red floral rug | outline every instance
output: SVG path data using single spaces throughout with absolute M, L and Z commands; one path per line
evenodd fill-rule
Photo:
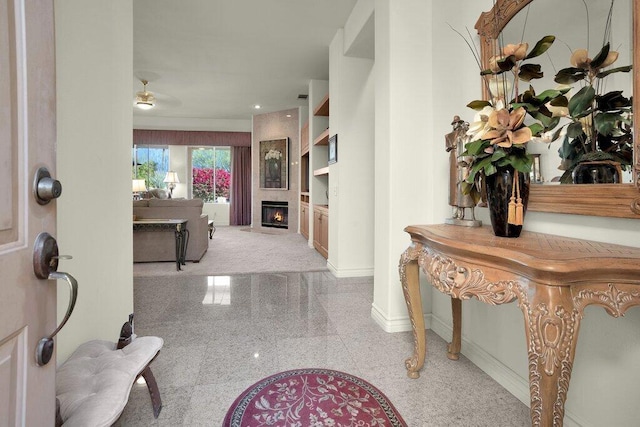
M 222 427 L 281 426 L 318 427 L 329 426 L 333 427 L 350 426 L 407 426 L 404 420 L 382 392 L 362 379 L 342 372 L 324 369 L 297 369 L 276 374 L 260 381 L 248 388 L 237 398 L 228 411 Z

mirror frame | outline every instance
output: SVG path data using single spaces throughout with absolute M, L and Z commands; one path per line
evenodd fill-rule
M 633 124 L 634 144 L 632 172 L 633 184 L 572 185 L 570 193 L 565 185 L 531 185 L 528 210 L 532 211 L 597 216 L 640 219 L 640 114 Z M 481 14 L 475 26 L 480 38 L 482 69 L 488 68 L 489 58 L 498 52 L 498 35 L 510 20 L 533 0 L 496 0 L 492 9 Z M 640 0 L 633 0 L 633 113 L 640 111 L 640 17 Z M 489 98 L 486 88 L 482 87 L 484 100 Z

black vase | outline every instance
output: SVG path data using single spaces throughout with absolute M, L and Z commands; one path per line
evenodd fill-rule
M 509 204 L 511 199 L 514 182 L 515 171 L 511 166 L 497 168 L 497 173 L 485 177 L 487 200 L 490 215 L 490 219 L 495 236 L 516 238 L 520 236 L 522 225 L 508 224 Z M 524 216 L 528 203 L 530 179 L 528 174 L 518 173 L 520 196 L 522 203 L 522 220 Z
M 589 161 L 587 162 L 581 162 L 576 165 L 572 173 L 573 183 L 576 184 L 612 184 L 621 182 L 621 169 L 619 163 L 611 161 Z

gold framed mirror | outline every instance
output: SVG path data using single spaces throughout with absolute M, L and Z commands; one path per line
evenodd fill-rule
M 573 184 L 551 185 L 531 185 L 528 209 L 532 211 L 612 217 L 640 219 L 640 133 L 640 120 L 633 120 L 634 141 L 633 146 L 633 164 L 631 165 L 632 183 L 626 184 Z M 498 36 L 515 15 L 535 0 L 496 0 L 492 9 L 481 14 L 475 26 L 480 38 L 482 69 L 489 68 L 489 59 L 498 52 Z M 640 0 L 632 0 L 633 42 L 632 56 L 633 66 L 633 112 L 640 111 L 640 47 L 640 33 L 639 26 Z M 488 94 L 483 86 L 483 97 L 488 100 Z

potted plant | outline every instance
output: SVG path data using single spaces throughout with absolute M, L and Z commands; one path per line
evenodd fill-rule
M 583 86 L 568 100 L 566 112 L 567 124 L 562 126 L 567 128 L 559 153 L 562 161 L 559 169 L 566 170 L 561 178 L 561 183 L 621 183 L 621 171 L 631 165 L 633 156 L 632 115 L 632 100 L 623 96 L 623 91 L 615 90 L 604 92 L 604 79 L 611 74 L 631 71 L 632 65 L 606 69 L 618 59 L 618 52 L 610 50 L 610 43 L 606 43 L 592 60 L 586 49 L 574 50 L 570 61 L 572 66 L 559 71 L 555 77 L 556 82 L 567 85 L 577 83 Z
M 543 74 L 539 65 L 525 62 L 546 52 L 555 40 L 555 36 L 545 36 L 528 52 L 528 43 L 510 44 L 503 47 L 501 53 L 489 61 L 490 68 L 481 72 L 492 96 L 490 100 L 473 101 L 467 105 L 477 112 L 468 132 L 470 142 L 466 144 L 463 156 L 471 156 L 470 172 L 463 189 L 478 200 L 480 192 L 479 181 L 484 180 L 492 227 L 497 236 L 518 237 L 521 231 L 529 194 L 529 176 L 533 157 L 527 153 L 527 144 L 532 138 L 557 127 L 560 119 L 554 116 L 548 105 L 562 106 L 568 100 L 563 96 L 569 88 L 546 90 L 538 95 L 532 86 L 520 94 L 518 89 L 519 83 L 541 78 Z

